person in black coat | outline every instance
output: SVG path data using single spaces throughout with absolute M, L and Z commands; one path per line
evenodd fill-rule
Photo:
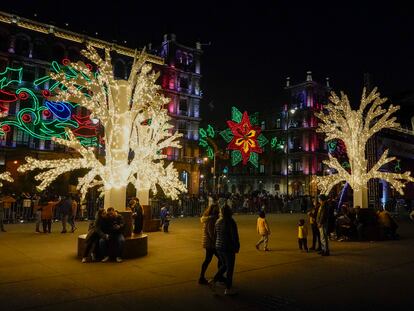
M 240 245 L 237 225 L 232 216 L 232 211 L 228 205 L 225 205 L 220 208 L 220 216 L 215 225 L 215 246 L 221 262 L 222 264 L 211 282 L 209 282 L 209 286 L 214 290 L 216 281 L 217 282 L 223 279 L 226 287 L 224 294 L 227 295 L 233 295 L 237 293 L 232 287 L 236 253 L 239 253 Z M 224 273 L 226 273 L 226 277 L 224 279 Z
M 141 206 L 138 198 L 134 198 L 132 203 L 131 205 L 131 209 L 133 213 L 134 223 L 134 231 L 133 229 L 134 234 L 141 234 L 143 229 L 143 221 L 144 215 L 142 206 Z
M 114 247 L 116 259 L 117 262 L 122 262 L 122 255 L 125 239 L 123 234 L 125 223 L 122 215 L 118 214 L 116 210 L 112 207 L 107 209 L 107 215 L 104 219 L 102 226 L 102 230 L 106 237 L 99 240 L 100 250 L 104 257 L 101 262 L 107 262 L 109 259 L 109 246 L 111 243 Z

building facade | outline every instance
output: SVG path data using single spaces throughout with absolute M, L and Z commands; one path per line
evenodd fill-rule
M 274 194 L 294 196 L 315 195 L 317 191 L 316 185 L 313 181 L 313 176 L 329 173 L 321 162 L 327 158 L 327 147 L 322 134 L 316 133 L 318 121 L 313 112 L 320 111 L 327 102 L 330 89 L 328 78 L 324 85 L 312 80 L 312 72 L 308 72 L 305 82 L 292 85 L 289 77 L 285 85 L 286 101 L 280 112 L 261 122 L 262 132 L 269 141 L 260 157 L 258 168 L 247 166 L 243 167 L 239 166 L 231 168 L 226 181 L 221 183 L 226 191 L 244 193 L 257 190 L 265 190 Z M 218 176 L 223 175 L 220 167 Z
M 9 170 L 17 181 L 9 187 L 26 187 L 25 191 L 34 191 L 34 183 L 30 176 L 23 176 L 17 173 L 16 169 L 23 162 L 26 155 L 41 159 L 50 159 L 66 156 L 76 156 L 64 147 L 57 145 L 40 132 L 44 131 L 30 124 L 30 113 L 16 126 L 12 125 L 21 115 L 22 110 L 32 109 L 33 104 L 15 94 L 17 89 L 26 88 L 35 94 L 39 105 L 50 105 L 44 91 L 50 88 L 49 82 L 39 85 L 32 82 L 49 74 L 54 61 L 58 64 L 67 62 L 86 61 L 80 52 L 86 44 L 90 44 L 102 53 L 104 48 L 110 48 L 115 77 L 127 80 L 136 50 L 76 33 L 50 25 L 37 22 L 6 13 L 0 12 L 0 106 L 8 110 L 5 117 L 0 120 L 1 127 L 0 144 L 0 171 Z M 200 121 L 199 109 L 202 96 L 200 85 L 201 74 L 200 69 L 201 46 L 197 43 L 193 49 L 176 43 L 174 34 L 169 39 L 166 34 L 159 48 L 153 49 L 149 47 L 148 59 L 155 71 L 160 71 L 159 82 L 162 86 L 164 94 L 172 99 L 168 107 L 175 128 L 183 133 L 182 143 L 183 149 L 177 150 L 165 150 L 169 161 L 174 161 L 182 180 L 187 186 L 189 193 L 198 193 L 199 168 L 198 149 L 196 142 L 198 138 L 198 125 Z M 102 130 L 99 125 L 88 117 L 89 113 L 85 108 L 72 106 L 71 111 L 71 122 L 76 122 L 76 132 L 84 139 L 97 146 L 97 152 L 103 152 L 103 146 L 99 146 Z M 58 191 L 68 191 L 68 185 L 76 184 L 76 173 L 64 175 L 58 183 L 66 188 Z M 42 114 L 42 119 L 53 121 L 57 116 Z M 58 131 L 59 128 L 46 128 L 46 132 Z M 57 109 L 68 108 L 61 105 Z M 6 119 L 10 124 L 3 124 Z

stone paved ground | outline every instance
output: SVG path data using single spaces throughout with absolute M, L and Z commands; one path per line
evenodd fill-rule
M 314 253 L 302 253 L 297 250 L 296 233 L 296 224 L 301 214 L 267 215 L 272 231 L 270 242 L 271 252 L 258 252 L 254 247 L 257 237 L 255 230 L 256 217 L 252 215 L 235 216 L 240 232 L 241 250 L 237 257 L 234 281 L 240 295 L 225 298 L 220 288 L 219 295 L 213 295 L 209 289 L 196 283 L 203 254 L 200 244 L 200 226 L 198 218 L 173 219 L 170 227 L 171 231 L 168 235 L 161 232 L 151 233 L 149 237 L 149 255 L 143 258 L 116 263 L 96 263 L 82 264 L 76 257 L 76 240 L 77 234 L 86 232 L 87 222 L 79 223 L 76 234 L 60 234 L 60 223 L 54 223 L 50 235 L 34 234 L 34 224 L 22 224 L 6 225 L 7 233 L 0 233 L 0 310 L 112 310 L 171 310 L 363 310 L 414 310 L 414 224 L 401 219 L 400 228 L 401 240 L 377 242 L 331 242 L 332 257 L 321 257 Z M 216 266 L 216 260 L 208 270 L 208 276 L 212 276 Z

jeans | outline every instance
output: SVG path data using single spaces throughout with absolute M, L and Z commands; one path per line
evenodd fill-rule
M 264 244 L 264 249 L 267 249 L 268 245 L 268 234 L 264 234 L 266 235 L 262 235 L 260 240 L 256 243 L 256 247 L 259 247 L 263 242 Z
M 218 268 L 219 270 L 222 264 L 219 256 L 215 248 L 206 248 L 206 253 L 204 261 L 202 264 L 200 276 L 200 278 L 205 278 L 205 273 L 214 255 L 217 257 L 218 261 Z
M 319 228 L 320 236 L 321 246 L 323 254 L 324 253 L 329 254 L 329 243 L 328 245 L 329 238 L 328 240 L 327 226 L 324 226 L 324 225 Z
M 219 280 L 224 280 L 227 289 L 230 289 L 232 286 L 232 282 L 235 263 L 235 253 L 233 252 L 217 251 L 217 252 L 222 263 L 223 263 L 214 277 L 214 282 L 221 281 Z M 226 277 L 224 279 L 224 273 L 226 273 Z
M 118 257 L 122 257 L 122 254 L 125 241 L 123 234 L 113 234 L 115 235 L 110 235 L 108 240 L 101 238 L 99 241 L 100 253 L 101 253 L 103 257 L 109 256 L 109 246 L 112 245 L 114 246 L 115 256 Z
M 313 224 L 311 225 L 312 231 L 312 244 L 311 249 L 320 249 L 321 247 L 321 242 L 319 228 L 318 230 L 317 224 Z M 316 243 L 319 246 L 317 247 L 316 248 Z
M 68 221 L 68 217 L 70 217 L 66 214 L 67 215 L 62 215 L 62 231 L 65 232 L 67 231 L 66 226 Z

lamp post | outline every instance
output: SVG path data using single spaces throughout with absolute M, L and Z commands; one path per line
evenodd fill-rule
M 286 196 L 290 195 L 289 194 L 289 126 L 290 118 L 289 111 L 292 115 L 296 112 L 297 108 L 293 108 L 295 109 L 287 109 L 286 114 Z

